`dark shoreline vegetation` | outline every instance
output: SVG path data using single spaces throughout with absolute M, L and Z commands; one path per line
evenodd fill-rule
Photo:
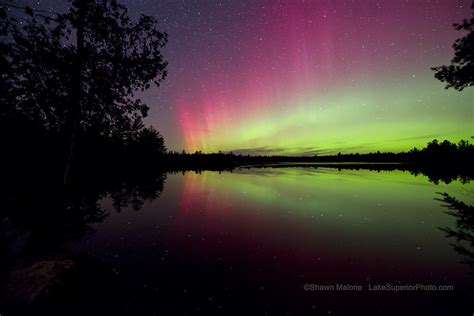
M 474 145 L 463 139 L 457 144 L 445 140 L 441 142 L 435 139 L 421 149 L 415 148 L 407 152 L 396 153 L 388 152 L 381 152 L 362 154 L 342 154 L 322 156 L 254 156 L 229 153 L 204 153 L 197 151 L 193 153 L 167 151 L 162 136 L 152 127 L 142 129 L 128 139 L 115 140 L 110 138 L 82 135 L 77 142 L 77 155 L 74 162 L 75 166 L 71 175 L 75 182 L 84 184 L 99 178 L 146 178 L 155 174 L 162 174 L 168 172 L 197 171 L 231 171 L 237 168 L 264 167 L 319 167 L 343 169 L 396 170 L 410 171 L 413 175 L 423 174 L 428 176 L 433 183 L 441 181 L 448 183 L 456 179 L 467 182 L 474 178 Z M 19 130 L 17 125 L 4 124 L 0 126 L 1 144 L 6 154 L 2 156 L 2 164 L 5 183 L 17 183 L 21 185 L 38 182 L 60 184 L 63 172 L 61 136 L 48 136 L 44 131 L 24 128 Z M 14 129 L 14 137 L 10 136 Z
M 414 175 L 424 174 L 434 183 L 441 181 L 448 183 L 456 179 L 466 183 L 474 178 L 474 146 L 464 139 L 455 144 L 447 140 L 439 141 L 435 139 L 422 148 L 399 153 L 381 152 L 362 154 L 342 154 L 322 156 L 254 156 L 229 153 L 204 153 L 197 151 L 193 153 L 167 151 L 164 140 L 158 131 L 150 127 L 142 129 L 125 139 L 116 139 L 94 135 L 86 136 L 82 133 L 77 141 L 77 150 L 71 177 L 79 185 L 86 185 L 89 180 L 93 182 L 97 179 L 144 178 L 169 172 L 198 171 L 231 171 L 237 168 L 264 167 L 319 167 L 343 169 L 396 170 L 408 171 Z M 29 183 L 47 183 L 61 185 L 63 173 L 63 141 L 60 135 L 52 136 L 45 131 L 37 128 L 25 128 L 28 124 L 12 123 L 0 125 L 0 141 L 5 153 L 2 157 L 3 183 L 16 183 L 20 186 Z

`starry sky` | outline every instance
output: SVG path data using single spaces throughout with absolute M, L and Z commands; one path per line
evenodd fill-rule
M 157 17 L 160 30 L 169 33 L 169 42 L 163 52 L 169 63 L 169 76 L 159 88 L 153 88 L 140 95 L 152 109 L 146 123 L 154 126 L 164 135 L 168 149 L 206 152 L 229 151 L 245 154 L 323 155 L 341 152 L 400 151 L 422 146 L 434 138 L 456 141 L 474 136 L 474 88 L 468 88 L 461 92 L 444 89 L 444 84 L 435 79 L 430 67 L 449 63 L 453 55 L 452 42 L 463 34 L 453 29 L 452 24 L 470 16 L 470 0 L 368 0 L 364 1 L 336 0 L 238 0 L 217 1 L 207 0 L 123 0 L 133 17 L 143 13 Z M 68 2 L 48 0 L 37 1 L 15 0 L 15 4 L 28 4 L 38 9 L 60 11 L 67 7 Z

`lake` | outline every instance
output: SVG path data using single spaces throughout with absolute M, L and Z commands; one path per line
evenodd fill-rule
M 80 285 L 70 292 L 75 297 L 71 304 L 89 302 L 88 294 L 103 290 L 103 306 L 120 305 L 118 313 L 129 311 L 133 314 L 207 314 L 212 313 L 273 315 L 330 314 L 337 315 L 357 311 L 389 314 L 404 311 L 428 314 L 472 314 L 472 271 L 468 265 L 460 263 L 467 256 L 455 251 L 456 238 L 449 238 L 441 228 L 459 229 L 455 217 L 446 213 L 448 209 L 437 192 L 446 192 L 463 202 L 474 204 L 474 184 L 457 181 L 433 183 L 425 176 L 398 170 L 388 171 L 350 170 L 300 166 L 293 168 L 240 168 L 230 172 L 190 172 L 167 174 L 162 191 L 139 200 L 140 192 L 135 192 L 117 212 L 117 200 L 103 195 L 99 203 L 108 214 L 103 220 L 90 225 L 91 231 L 82 238 L 65 242 L 60 249 L 82 267 L 82 272 L 72 280 Z

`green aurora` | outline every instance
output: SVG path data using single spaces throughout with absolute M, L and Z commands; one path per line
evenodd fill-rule
M 457 142 L 462 139 L 470 139 L 474 134 L 474 90 L 469 88 L 462 92 L 443 89 L 443 84 L 435 81 L 430 73 L 424 72 L 425 80 L 421 80 L 415 76 L 404 81 L 388 82 L 362 87 L 354 85 L 323 96 L 312 96 L 293 100 L 291 108 L 287 105 L 288 110 L 275 113 L 269 113 L 264 117 L 259 117 L 228 133 L 222 132 L 211 138 L 205 151 L 225 150 L 246 153 L 235 148 L 233 143 L 239 143 L 241 148 L 252 148 L 255 153 L 295 155 L 332 154 L 341 151 L 347 153 L 379 151 L 405 151 L 415 147 L 422 147 L 435 138 Z

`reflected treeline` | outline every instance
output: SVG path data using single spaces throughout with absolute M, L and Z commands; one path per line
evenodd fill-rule
M 456 219 L 456 228 L 445 227 L 438 228 L 445 232 L 447 237 L 456 241 L 452 245 L 455 251 L 463 257 L 462 263 L 469 265 L 471 270 L 469 274 L 474 275 L 474 205 L 469 205 L 451 196 L 447 193 L 439 193 L 442 198 L 437 198 L 436 200 L 442 201 L 444 206 L 449 209 L 445 213 L 455 217 Z
M 409 172 L 414 176 L 423 175 L 427 177 L 429 181 L 435 184 L 442 182 L 447 184 L 457 180 L 464 184 L 469 182 L 474 179 L 474 171 L 468 168 L 439 168 L 431 166 L 425 166 L 414 164 L 392 163 L 276 163 L 272 164 L 257 164 L 240 167 L 245 169 L 256 168 L 301 168 L 301 167 L 318 169 L 319 168 L 333 168 L 339 171 L 346 170 L 367 170 L 380 172 L 381 171 L 390 171 L 399 170 Z
M 157 199 L 163 190 L 166 174 L 152 170 L 147 173 L 124 169 L 115 170 L 102 166 L 102 172 L 94 174 L 84 171 L 73 186 L 66 186 L 46 178 L 41 182 L 24 179 L 23 185 L 2 182 L 0 217 L 0 254 L 2 258 L 0 265 L 0 307 L 7 313 L 14 315 L 36 314 L 43 304 L 49 314 L 52 306 L 61 306 L 56 314 L 70 313 L 66 308 L 77 291 L 77 297 L 87 297 L 87 306 L 91 306 L 92 302 L 105 311 L 114 303 L 113 309 L 121 307 L 113 302 L 118 294 L 111 270 L 102 263 L 93 261 L 87 255 L 73 254 L 66 250 L 66 243 L 78 241 L 94 231 L 94 225 L 103 221 L 111 211 L 104 206 L 103 200 L 107 197 L 112 203 L 112 210 L 118 212 L 127 207 L 138 211 L 145 202 Z M 91 288 L 91 284 L 102 284 L 103 287 Z M 81 302 L 75 301 L 74 306 L 81 307 Z M 66 298 L 61 295 L 63 291 L 69 293 Z
M 84 177 L 73 186 L 56 185 L 46 180 L 42 183 L 34 182 L 29 184 L 26 178 L 23 188 L 9 186 L 6 182 L 2 192 L 2 207 L 0 214 L 3 235 L 2 242 L 11 237 L 28 236 L 21 251 L 43 251 L 44 246 L 49 248 L 84 236 L 91 231 L 91 224 L 98 223 L 104 220 L 108 214 L 100 202 L 105 198 L 110 198 L 114 210 L 119 212 L 124 208 L 129 207 L 138 211 L 146 201 L 152 201 L 158 198 L 163 190 L 166 174 L 160 172 L 138 173 L 121 170 L 114 174 L 109 169 L 109 172 L 98 173 L 95 177 Z
M 447 166 L 444 168 L 435 168 L 428 166 L 416 166 L 416 165 L 412 168 L 407 170 L 413 175 L 416 176 L 420 174 L 427 176 L 430 182 L 437 184 L 441 182 L 448 184 L 456 180 L 460 181 L 463 184 L 469 183 L 472 180 L 474 180 L 474 171 L 470 168 L 465 168 L 453 166 L 451 167 Z

